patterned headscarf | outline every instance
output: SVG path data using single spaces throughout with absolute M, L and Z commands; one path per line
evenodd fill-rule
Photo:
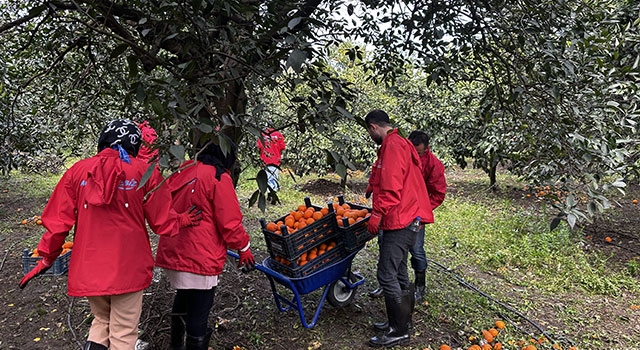
M 119 119 L 109 122 L 103 129 L 98 140 L 98 152 L 99 152 L 106 148 L 112 148 L 119 151 L 120 159 L 128 163 L 131 163 L 128 155 L 137 156 L 139 150 L 141 145 L 141 131 L 135 123 L 127 119 Z

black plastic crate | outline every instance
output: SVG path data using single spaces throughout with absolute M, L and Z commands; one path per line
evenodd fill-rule
M 279 262 L 272 258 L 270 262 L 272 269 L 288 277 L 297 278 L 306 276 L 314 273 L 345 258 L 348 255 L 342 243 L 338 243 L 335 247 L 328 251 L 307 262 L 306 264 L 299 266 L 297 261 L 294 260 L 288 265 Z
M 70 250 L 62 255 L 57 257 L 52 267 L 47 270 L 43 275 L 61 275 L 68 271 L 70 258 L 71 256 L 72 250 Z M 23 250 L 23 271 L 25 275 L 34 268 L 43 257 L 32 257 L 32 252 L 27 249 Z
M 266 222 L 264 218 L 260 220 L 268 251 L 273 259 L 276 255 L 281 256 L 289 260 L 296 260 L 301 254 L 306 252 L 313 247 L 330 240 L 335 239 L 340 235 L 336 219 L 335 212 L 332 206 L 328 206 L 328 214 L 309 225 L 292 233 L 288 233 L 285 227 L 282 231 L 281 235 L 266 229 Z M 307 196 L 304 203 L 308 207 L 312 207 L 316 210 L 321 210 L 322 207 L 311 205 L 310 200 Z M 287 215 L 275 220 L 274 222 L 284 221 Z
M 338 231 L 339 231 L 344 243 L 344 247 L 347 252 L 351 252 L 360 249 L 366 242 L 372 238 L 367 229 L 369 217 L 367 217 L 353 224 L 349 224 L 348 218 L 342 218 L 343 225 L 338 227 Z M 365 209 L 371 214 L 371 208 L 344 201 L 344 198 L 341 194 L 338 199 L 340 205 L 346 203 L 353 209 L 360 210 Z

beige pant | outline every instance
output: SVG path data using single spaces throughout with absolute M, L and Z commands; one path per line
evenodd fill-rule
M 108 347 L 112 350 L 134 350 L 138 334 L 138 325 L 141 314 L 143 291 L 140 291 L 131 293 L 119 295 L 105 296 L 87 297 L 89 302 L 91 311 L 95 315 L 89 331 L 88 340 Z

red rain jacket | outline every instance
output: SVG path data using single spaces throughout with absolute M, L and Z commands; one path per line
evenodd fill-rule
M 167 179 L 167 183 L 171 189 L 175 208 L 179 212 L 185 211 L 195 204 L 202 211 L 203 219 L 198 226 L 183 227 L 177 237 L 161 237 L 159 243 L 156 256 L 156 265 L 163 268 L 210 276 L 221 275 L 227 255 L 227 249 L 239 250 L 244 248 L 248 245 L 250 238 L 242 225 L 242 215 L 231 177 L 226 173 L 222 174 L 220 180 L 215 178 L 216 171 L 215 167 L 198 162 L 189 161 L 185 163 L 180 171 Z
M 373 193 L 373 204 L 372 215 L 379 215 L 382 219 L 380 228 L 384 230 L 394 230 L 403 228 L 409 225 L 416 217 L 420 217 L 422 223 L 433 223 L 434 219 L 428 194 L 422 174 L 420 159 L 414 147 L 410 141 L 400 136 L 395 128 L 384 139 L 378 153 L 378 157 L 373 166 L 369 180 Z
M 92 157 L 75 163 L 63 176 L 55 188 L 43 212 L 42 219 L 46 231 L 38 246 L 39 255 L 55 258 L 61 251 L 61 247 L 70 230 L 75 226 L 74 243 L 68 271 L 68 294 L 75 297 L 86 296 L 118 295 L 143 290 L 150 285 L 154 263 L 145 218 L 154 232 L 160 235 L 174 235 L 178 233 L 179 223 L 177 215 L 171 208 L 171 195 L 167 186 L 161 186 L 150 193 L 163 179 L 158 171 L 154 171 L 145 185 L 138 189 L 138 185 L 148 166 L 145 162 L 131 157 L 131 165 L 119 160 L 118 151 L 108 148 Z
M 427 189 L 432 210 L 441 205 L 445 198 L 446 188 L 447 186 L 445 176 L 445 169 L 441 161 L 432 153 L 430 149 L 427 149 L 420 158 L 422 166 L 422 173 Z
M 279 132 L 273 129 L 269 128 L 262 135 L 264 139 L 265 144 L 264 146 L 260 139 L 258 139 L 256 145 L 260 152 L 260 157 L 265 164 L 266 165 L 273 165 L 280 166 L 281 162 L 282 152 L 286 147 L 283 135 Z

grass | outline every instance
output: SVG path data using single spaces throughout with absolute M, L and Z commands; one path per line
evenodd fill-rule
M 497 319 L 512 321 L 510 325 L 499 337 L 511 349 L 517 348 L 520 341 L 529 341 L 522 331 L 538 338 L 539 332 L 521 317 L 496 303 L 503 302 L 533 320 L 540 320 L 544 327 L 558 337 L 565 336 L 583 349 L 612 346 L 604 338 L 599 312 L 606 314 L 606 306 L 599 305 L 601 300 L 616 300 L 623 296 L 628 315 L 619 312 L 611 322 L 625 324 L 637 317 L 637 311 L 629 311 L 629 306 L 640 304 L 640 266 L 635 259 L 620 266 L 612 263 L 610 255 L 598 251 L 582 249 L 582 234 L 563 225 L 550 233 L 548 226 L 550 216 L 543 207 L 540 212 L 509 199 L 490 194 L 482 188 L 487 185 L 483 174 L 466 170 L 451 172 L 452 188 L 456 189 L 435 212 L 436 222 L 426 228 L 425 248 L 428 257 L 447 267 L 448 271 L 439 270 L 432 263 L 427 274 L 429 292 L 425 303 L 418 307 L 416 323 L 426 325 L 436 325 L 451 342 L 468 346 L 470 337 L 481 337 L 481 330 L 490 328 Z M 280 177 L 282 189 L 278 194 L 282 204 L 268 207 L 264 213 L 256 207 L 247 207 L 248 200 L 257 187 L 253 177 L 257 169 L 249 169 L 242 173 L 237 190 L 244 216 L 245 227 L 252 237 L 252 248 L 266 256 L 266 246 L 258 222 L 259 218 L 275 219 L 302 203 L 305 196 L 309 196 L 314 204 L 320 205 L 331 199 L 305 192 L 300 189 L 302 184 L 323 178 L 338 182 L 334 175 L 320 177 L 313 175 L 294 179 L 282 171 Z M 4 181 L 4 188 L 23 193 L 23 198 L 33 203 L 30 215 L 38 215 L 60 176 L 25 175 L 14 173 Z M 370 244 L 364 254 L 357 254 L 354 264 L 368 277 L 374 276 L 378 244 Z M 617 336 L 626 344 L 640 344 L 640 334 L 626 334 L 623 328 Z M 492 300 L 462 286 L 456 276 L 485 292 Z M 499 181 L 510 186 L 520 187 L 516 179 L 502 174 Z M 2 222 L 0 228 L 3 233 L 15 230 L 15 222 Z M 265 340 L 260 333 L 248 334 L 253 344 L 261 344 Z M 346 192 L 348 201 L 361 201 L 362 193 Z M 598 306 L 589 317 L 584 317 L 584 310 Z M 551 344 L 545 343 L 538 348 L 551 348 Z M 352 179 L 366 183 L 365 177 Z M 21 219 L 24 213 L 17 213 L 16 220 Z M 35 246 L 37 240 L 27 244 Z M 428 349 L 435 344 L 425 344 Z

